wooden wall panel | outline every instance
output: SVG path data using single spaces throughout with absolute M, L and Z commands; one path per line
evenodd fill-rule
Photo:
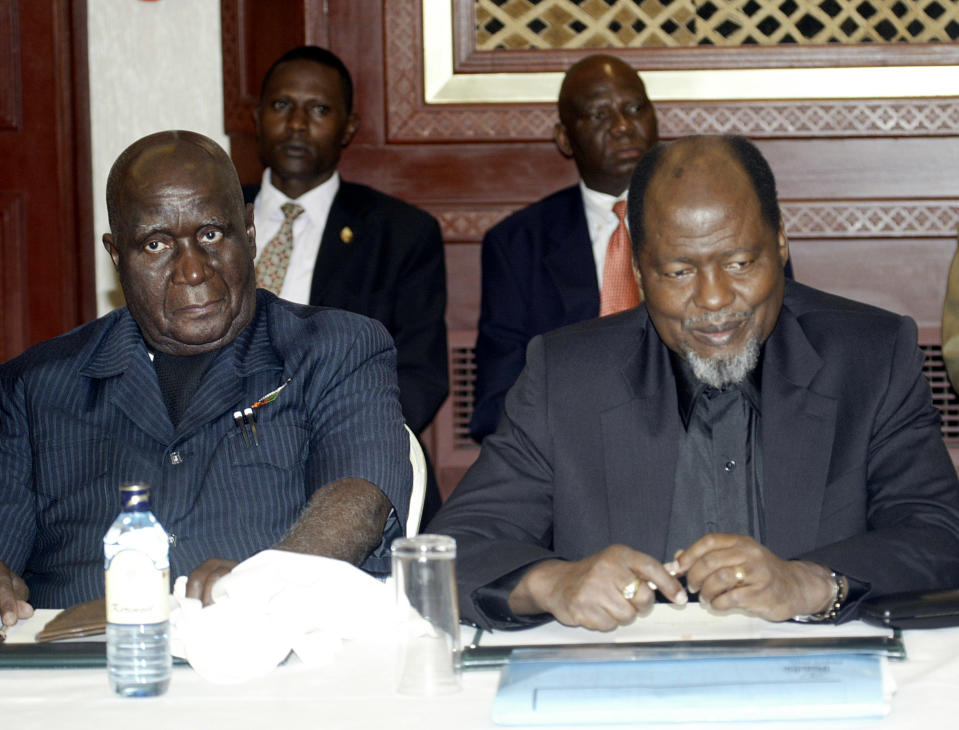
M 34 2 L 0 0 L 0 160 L 0 260 L 4 267 L 0 289 L 3 329 L 0 339 L 0 361 L 14 356 L 31 344 L 62 333 L 95 315 L 90 182 L 89 131 L 85 1 L 41 0 Z
M 20 193 L 0 192 L 0 266 L 4 267 L 0 275 L 0 305 L 3 309 L 2 317 L 3 335 L 0 351 L 0 362 L 18 353 L 26 339 L 28 324 L 26 316 L 26 294 L 28 287 L 25 262 L 27 258 L 23 199 Z
M 448 323 L 456 383 L 427 443 L 439 472 L 442 489 L 447 493 L 476 454 L 464 430 L 471 400 L 471 358 L 479 301 L 479 243 L 484 232 L 509 213 L 576 179 L 574 166 L 558 154 L 550 140 L 555 117 L 554 104 L 428 104 L 424 101 L 421 2 L 417 0 L 371 2 L 303 0 L 290 4 L 304 22 L 270 23 L 253 0 L 223 0 L 225 85 L 242 70 L 246 98 L 227 98 L 226 120 L 244 183 L 260 176 L 249 117 L 252 89 L 271 57 L 262 58 L 263 41 L 240 34 L 236 28 L 253 28 L 276 48 L 309 41 L 325 44 L 344 59 L 354 76 L 361 128 L 340 164 L 344 177 L 367 183 L 426 208 L 439 218 L 445 236 L 449 289 Z M 664 139 L 695 133 L 740 133 L 757 140 L 777 175 L 798 278 L 803 281 L 913 315 L 919 321 L 932 363 L 937 346 L 938 313 L 959 215 L 959 98 L 907 98 L 762 101 L 677 101 L 656 104 Z M 959 64 L 959 44 L 898 46 L 724 49 L 628 49 L 619 53 L 639 69 Z M 477 52 L 471 44 L 471 0 L 451 0 L 454 11 L 454 65 L 456 72 L 560 71 L 594 49 L 554 52 Z M 956 394 L 944 390 L 940 406 Z

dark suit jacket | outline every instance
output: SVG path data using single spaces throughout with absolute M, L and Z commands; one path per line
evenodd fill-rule
M 761 376 L 761 427 L 766 545 L 780 557 L 810 559 L 872 586 L 867 595 L 959 586 L 959 482 L 941 437 L 912 320 L 787 281 L 785 303 L 775 329 L 765 344 Z M 561 329 L 531 341 L 525 370 L 507 397 L 505 414 L 496 433 L 485 439 L 480 456 L 428 529 L 456 537 L 462 615 L 489 624 L 473 601 L 475 590 L 536 561 L 553 557 L 578 560 L 620 542 L 664 561 L 681 422 L 669 352 L 641 308 Z
M 494 431 L 502 413 L 505 396 L 523 368 L 526 347 L 534 336 L 599 315 L 599 287 L 580 187 L 575 185 L 559 191 L 509 216 L 490 230 L 483 239 L 481 258 L 481 306 L 475 355 L 476 377 L 470 432 L 474 439 L 481 440 Z M 787 277 L 792 278 L 792 266 L 787 262 Z
M 253 323 L 216 354 L 176 428 L 171 422 L 139 328 L 125 307 L 57 338 L 41 343 L 0 367 L 0 559 L 26 580 L 37 607 L 61 607 L 103 596 L 103 536 L 120 509 L 118 485 L 138 481 L 152 486 L 152 510 L 171 536 L 170 561 L 172 576 L 186 575 L 209 557 L 241 560 L 277 543 L 295 522 L 317 488 L 345 477 L 360 477 L 378 486 L 395 507 L 381 543 L 363 566 L 374 573 L 389 573 L 391 540 L 403 532 L 409 501 L 409 446 L 397 400 L 394 349 L 381 324 L 346 312 L 295 305 L 260 289 Z M 234 423 L 233 412 L 253 403 L 289 379 L 277 398 L 257 411 L 257 446 Z
M 482 281 L 481 306 L 475 355 L 476 363 L 475 401 L 470 426 L 471 435 L 479 441 L 494 431 L 503 409 L 505 395 L 523 369 L 526 346 L 534 336 L 570 324 L 599 316 L 599 289 L 583 203 L 578 184 L 559 191 L 536 203 L 513 214 L 492 228 L 484 238 L 482 246 Z
M 382 322 L 393 337 L 397 350 L 397 368 L 402 410 L 407 423 L 416 434 L 429 424 L 448 392 L 447 344 L 445 323 L 446 283 L 443 244 L 438 222 L 424 211 L 364 185 L 342 181 L 330 211 L 315 266 L 309 304 L 335 307 L 366 315 Z M 253 202 L 260 185 L 243 187 L 246 202 Z M 341 234 L 348 227 L 353 238 L 347 243 Z

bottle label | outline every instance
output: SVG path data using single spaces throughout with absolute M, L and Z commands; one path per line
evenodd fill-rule
M 169 617 L 169 569 L 158 569 L 151 558 L 143 552 L 127 549 L 119 552 L 112 559 L 106 573 L 106 618 L 108 623 L 119 624 L 149 624 L 167 621 Z

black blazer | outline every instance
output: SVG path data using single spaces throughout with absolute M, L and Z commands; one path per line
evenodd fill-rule
M 470 425 L 471 435 L 478 440 L 493 432 L 502 413 L 505 396 L 524 366 L 526 346 L 534 336 L 562 326 L 599 316 L 599 289 L 583 203 L 578 184 L 559 191 L 538 202 L 511 215 L 487 232 L 482 243 L 481 307 L 475 356 L 476 362 L 475 403 Z
M 939 419 L 925 376 L 913 320 L 787 281 L 785 302 L 776 327 L 765 343 L 761 377 L 761 427 L 766 545 L 781 558 L 812 560 L 872 586 L 867 595 L 959 587 L 959 481 L 939 431 Z M 506 411 L 497 431 L 484 441 L 480 456 L 428 528 L 456 538 L 461 615 L 487 625 L 490 621 L 472 601 L 474 590 L 545 557 L 578 560 L 620 542 L 664 561 L 671 506 L 681 421 L 669 353 L 641 306 L 620 314 L 580 323 L 532 340 L 527 365 L 506 399 Z M 854 604 L 843 615 L 855 615 Z
M 315 266 L 309 304 L 335 307 L 366 315 L 382 322 L 393 337 L 397 350 L 397 367 L 401 406 L 408 426 L 418 435 L 430 422 L 448 393 L 447 343 L 445 322 L 446 280 L 443 244 L 438 222 L 425 211 L 364 185 L 342 181 L 329 214 Z M 243 188 L 246 202 L 253 202 L 260 188 L 259 184 Z

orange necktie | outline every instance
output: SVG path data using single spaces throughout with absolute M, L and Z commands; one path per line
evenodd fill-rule
M 625 220 L 626 208 L 626 201 L 617 201 L 612 208 L 620 220 L 608 243 L 604 267 L 600 300 L 600 316 L 616 313 L 637 306 L 640 301 L 638 289 L 632 270 L 632 256 L 630 240 Z

